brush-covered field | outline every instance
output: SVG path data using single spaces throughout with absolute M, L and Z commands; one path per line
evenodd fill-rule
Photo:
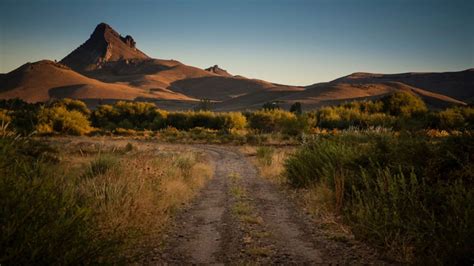
M 177 146 L 157 146 L 125 141 L 61 139 L 41 140 L 4 133 L 1 137 L 0 164 L 1 233 L 0 244 L 1 248 L 0 258 L 1 264 L 39 264 L 43 265 L 60 264 L 71 264 L 124 263 L 136 260 L 150 249 L 160 245 L 162 232 L 174 213 L 192 198 L 212 175 L 213 167 L 205 154 Z
M 2 205 L 0 216 L 0 264 L 106 264 L 142 262 L 168 242 L 176 247 L 189 245 L 191 249 L 206 248 L 187 255 L 168 249 L 175 262 L 198 262 L 254 261 L 263 263 L 300 262 L 371 263 L 383 261 L 390 263 L 472 264 L 474 260 L 474 140 L 473 132 L 474 108 L 467 106 L 450 107 L 443 110 L 430 110 L 422 100 L 410 94 L 400 93 L 373 101 L 355 102 L 304 113 L 298 105 L 287 112 L 271 105 L 254 112 L 216 113 L 209 111 L 166 112 L 149 103 L 119 102 L 113 105 L 102 105 L 92 110 L 77 100 L 60 100 L 44 104 L 30 104 L 13 100 L 0 103 L 0 198 Z M 344 246 L 357 242 L 376 250 L 378 260 L 360 260 L 367 252 L 357 252 L 358 259 L 331 260 L 331 253 L 356 249 Z M 297 236 L 305 232 L 301 227 L 320 230 L 311 245 Z M 291 260 L 281 261 L 279 255 L 285 244 L 284 235 L 293 246 Z M 272 222 L 272 208 L 258 203 L 274 206 L 275 213 L 286 213 L 291 221 Z M 301 222 L 289 214 L 293 212 L 310 214 L 312 223 Z M 209 215 L 192 222 L 177 221 L 178 217 L 193 219 L 203 213 L 209 207 Z M 282 194 L 288 194 L 296 207 L 286 202 L 276 207 Z M 181 223 L 183 234 L 167 232 L 177 222 Z M 332 251 L 327 249 L 333 244 L 318 245 L 322 240 L 336 242 Z M 230 247 L 246 254 L 226 254 Z M 201 245 L 199 239 L 220 242 Z M 204 254 L 215 256 L 213 260 L 201 260 Z M 158 262 L 171 262 L 160 253 Z M 182 213 L 190 203 L 189 217 Z M 253 166 L 259 171 L 255 180 Z M 192 241 L 184 245 L 179 241 Z M 209 224 L 218 226 L 211 230 Z M 280 228 L 283 222 L 288 228 Z

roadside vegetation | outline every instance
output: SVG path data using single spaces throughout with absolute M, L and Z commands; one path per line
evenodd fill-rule
M 0 213 L 1 232 L 0 237 L 0 264 L 38 264 L 42 265 L 59 264 L 121 264 L 135 261 L 150 249 L 159 245 L 162 230 L 167 224 L 172 214 L 185 203 L 189 201 L 212 174 L 212 169 L 202 155 L 194 152 L 181 150 L 158 151 L 154 149 L 145 149 L 139 144 L 126 143 L 106 144 L 83 142 L 84 143 L 55 142 L 50 145 L 35 140 L 29 137 L 20 137 L 3 127 L 0 139 L 0 199 L 2 206 Z
M 383 251 L 389 258 L 404 263 L 455 264 L 468 264 L 473 262 L 472 241 L 474 234 L 474 170 L 474 139 L 471 134 L 436 138 L 405 133 L 359 131 L 335 135 L 320 136 L 297 148 L 277 148 L 271 157 L 259 147 L 254 151 L 250 148 L 244 148 L 244 152 L 255 155 L 255 162 L 263 176 L 295 191 L 304 207 L 322 222 L 321 226 L 332 227 L 330 231 L 351 232 L 357 238 L 369 243 Z
M 1 244 L 0 263 L 41 264 L 116 263 L 132 260 L 145 250 L 149 239 L 156 239 L 174 211 L 190 199 L 211 175 L 212 169 L 198 153 L 180 150 L 158 151 L 134 143 L 120 142 L 121 138 L 178 143 L 204 143 L 241 145 L 244 152 L 253 156 L 262 176 L 295 192 L 307 211 L 329 226 L 378 248 L 391 259 L 403 263 L 456 264 L 471 264 L 474 260 L 472 242 L 474 238 L 474 137 L 472 133 L 474 122 L 474 108 L 470 106 L 454 106 L 441 110 L 430 110 L 420 98 L 408 93 L 400 92 L 376 100 L 351 102 L 307 112 L 301 104 L 294 104 L 289 111 L 282 110 L 277 103 L 266 103 L 261 110 L 250 112 L 211 112 L 211 101 L 202 101 L 194 111 L 170 112 L 158 108 L 151 102 L 118 102 L 91 110 L 81 101 L 65 99 L 42 104 L 31 104 L 16 100 L 0 100 L 0 150 Z M 112 136 L 105 144 L 61 143 L 63 135 Z M 245 193 L 236 180 L 233 194 L 237 202 L 245 203 Z M 38 140 L 37 136 L 59 136 Z M 54 140 L 51 145 L 44 144 L 47 139 Z
M 120 101 L 113 104 L 99 105 L 95 110 L 89 110 L 85 104 L 78 100 L 62 99 L 43 104 L 31 104 L 18 100 L 0 100 L 0 119 L 17 132 L 26 135 L 35 132 L 41 135 L 56 135 L 60 134 L 77 135 L 120 135 L 154 137 L 165 141 L 206 142 L 215 142 L 239 144 L 250 143 L 256 144 L 269 143 L 297 143 L 306 135 L 322 134 L 356 129 L 361 130 L 379 128 L 396 131 L 423 131 L 427 134 L 436 135 L 444 135 L 472 130 L 474 121 L 474 108 L 469 106 L 455 106 L 442 110 L 430 111 L 422 100 L 416 96 L 405 92 L 398 92 L 378 100 L 356 101 L 330 107 L 323 107 L 315 111 L 303 112 L 301 104 L 295 102 L 288 111 L 283 110 L 275 103 L 265 104 L 261 110 L 250 112 L 213 112 L 206 108 L 199 108 L 194 111 L 169 112 L 158 108 L 153 103 Z

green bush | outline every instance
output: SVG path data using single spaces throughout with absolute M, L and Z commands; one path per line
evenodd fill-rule
M 130 102 L 120 101 L 112 105 L 101 105 L 92 113 L 91 118 L 92 124 L 93 126 L 103 128 L 108 130 L 112 130 L 118 127 L 129 129 L 137 129 L 141 130 L 146 129 L 156 129 L 160 126 L 164 127 L 164 123 L 160 123 L 159 119 L 161 118 L 162 114 L 153 103 L 143 102 Z
M 27 135 L 31 133 L 36 129 L 37 119 L 37 114 L 39 110 L 40 104 L 35 104 L 27 103 L 19 99 L 11 99 L 7 100 L 0 100 L 0 109 L 8 110 L 8 114 L 11 118 L 11 128 L 17 132 L 23 135 Z
M 273 132 L 282 132 L 285 127 L 285 123 L 288 123 L 289 120 L 296 120 L 296 115 L 290 112 L 285 111 L 278 109 L 271 110 L 263 110 L 254 112 L 250 114 L 248 118 L 249 122 L 249 127 L 260 132 L 268 133 Z
M 0 201 L 2 206 L 0 210 L 0 264 L 11 265 L 47 265 L 98 264 L 115 247 L 113 238 L 110 234 L 110 239 L 105 239 L 98 236 L 91 210 L 87 208 L 85 202 L 75 194 L 71 183 L 65 182 L 66 178 L 60 176 L 53 170 L 55 166 L 50 164 L 42 154 L 29 155 L 31 150 L 37 149 L 38 143 L 27 139 L 8 137 L 2 137 L 0 141 Z
M 247 120 L 245 116 L 242 113 L 238 112 L 231 112 L 222 114 L 224 117 L 224 129 L 227 130 L 239 130 L 244 129 L 247 125 Z
M 302 114 L 303 113 L 302 108 L 302 106 L 300 102 L 297 102 L 293 103 L 290 107 L 289 111 L 298 115 Z
M 392 115 L 399 116 L 410 117 L 426 113 L 428 110 L 426 104 L 417 96 L 411 93 L 405 92 L 399 91 L 401 92 L 396 92 L 382 99 L 384 106 L 385 111 Z
M 111 170 L 118 165 L 118 162 L 116 158 L 110 155 L 107 155 L 101 154 L 91 162 L 88 165 L 85 171 L 82 176 L 84 178 L 93 178 L 99 175 L 102 175 L 106 173 Z
M 77 111 L 81 113 L 87 117 L 91 114 L 91 111 L 90 111 L 85 103 L 79 100 L 75 100 L 66 98 L 64 99 L 56 100 L 47 106 L 50 107 L 64 107 L 69 111 Z
M 55 132 L 68 134 L 75 135 L 83 135 L 89 133 L 92 129 L 89 120 L 85 117 L 83 113 L 75 110 L 70 111 L 62 106 L 52 107 L 53 108 L 42 107 L 38 114 L 38 123 L 36 128 L 39 133 L 50 133 Z
M 10 115 L 9 116 L 9 111 L 5 109 L 0 109 L 0 123 L 5 124 L 10 123 L 12 119 Z
M 289 157 L 285 164 L 285 174 L 293 187 L 308 187 L 322 185 L 332 188 L 334 192 L 334 201 L 339 204 L 340 210 L 357 235 L 378 246 L 384 246 L 395 254 L 402 255 L 402 262 L 447 263 L 465 263 L 472 260 L 472 250 L 469 242 L 474 238 L 474 228 L 472 224 L 474 217 L 474 177 L 473 172 L 474 137 L 469 135 L 453 136 L 435 140 L 416 135 L 380 133 L 356 134 L 351 133 L 336 136 L 320 137 L 299 149 L 294 155 Z

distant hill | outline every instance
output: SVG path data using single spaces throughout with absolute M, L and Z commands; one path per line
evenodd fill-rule
M 319 83 L 303 87 L 277 84 L 270 82 L 231 74 L 217 65 L 204 69 L 186 65 L 176 60 L 153 59 L 138 49 L 135 40 L 130 35 L 122 36 L 106 23 L 100 23 L 85 42 L 66 56 L 58 63 L 46 60 L 26 64 L 6 74 L 0 74 L 0 98 L 13 98 L 17 97 L 30 102 L 47 101 L 54 98 L 70 98 L 83 99 L 97 103 L 104 99 L 111 101 L 120 100 L 148 100 L 157 102 L 158 106 L 167 109 L 188 109 L 204 98 L 213 100 L 216 110 L 239 110 L 260 108 L 265 102 L 278 101 L 282 106 L 286 107 L 297 101 L 302 103 L 305 109 L 334 104 L 352 100 L 376 98 L 400 90 L 408 91 L 420 96 L 432 106 L 439 107 L 455 104 L 464 104 L 474 99 L 474 69 L 457 72 L 388 74 L 356 73 L 325 83 Z

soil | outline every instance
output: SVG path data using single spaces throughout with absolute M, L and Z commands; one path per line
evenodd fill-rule
M 311 220 L 310 216 L 302 211 L 287 193 L 279 187 L 258 176 L 258 172 L 245 156 L 232 147 L 205 145 L 193 145 L 193 149 L 204 151 L 210 155 L 216 168 L 214 178 L 204 187 L 196 198 L 182 211 L 176 215 L 174 225 L 170 227 L 164 239 L 162 247 L 155 249 L 155 254 L 150 254 L 143 264 L 181 263 L 204 264 L 240 264 L 244 263 L 261 264 L 317 264 L 321 263 L 352 264 L 386 264 L 368 247 L 358 242 L 331 238 Z M 244 215 L 238 213 L 238 207 L 246 206 Z M 242 191 L 244 196 L 236 196 L 235 190 Z

